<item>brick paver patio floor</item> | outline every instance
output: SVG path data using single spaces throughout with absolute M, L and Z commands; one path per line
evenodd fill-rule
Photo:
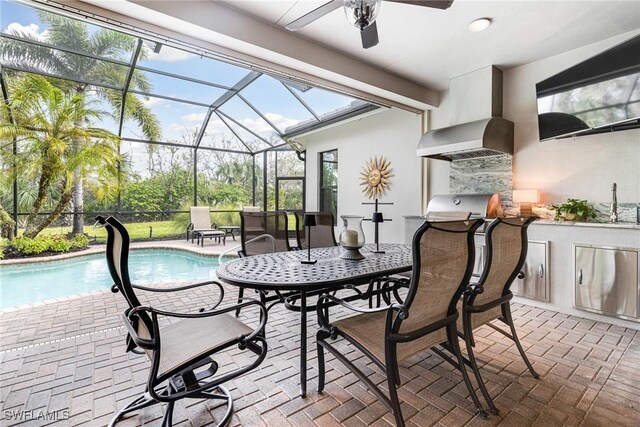
M 608 426 L 640 426 L 640 332 L 519 304 L 514 304 L 514 315 L 523 344 L 541 378 L 537 381 L 529 375 L 511 341 L 486 326 L 478 330 L 477 354 L 488 387 L 501 411 L 500 415 L 483 420 L 474 415 L 474 408 L 458 372 L 432 352 L 425 351 L 404 361 L 401 367 L 403 384 L 399 392 L 408 426 L 494 426 L 544 426 L 567 425 Z M 124 330 L 120 318 L 125 306 L 122 296 L 104 290 L 92 294 L 2 313 L 0 319 L 0 388 L 0 425 L 51 425 L 57 421 L 40 419 L 24 423 L 24 417 L 56 413 L 62 425 L 104 426 L 117 409 L 144 389 L 148 368 L 146 357 L 124 353 Z M 317 374 L 317 361 L 314 342 L 315 315 L 309 315 L 309 393 L 306 399 L 299 398 L 298 378 L 299 316 L 279 305 L 271 309 L 267 332 L 269 350 L 267 358 L 260 368 L 230 383 L 229 388 L 235 397 L 235 412 L 230 426 L 393 426 L 393 417 L 342 364 L 329 357 L 326 390 L 322 395 L 314 391 Z M 174 425 L 197 426 L 212 424 L 224 411 L 208 402 L 191 400 L 177 405 L 174 415 Z M 206 290 L 201 289 L 168 296 L 145 296 L 150 305 L 179 310 L 193 310 L 205 306 L 213 300 Z M 157 425 L 162 415 L 161 408 L 157 405 L 121 422 L 122 426 Z M 345 350 L 375 382 L 383 382 L 382 375 L 353 350 Z M 244 361 L 246 356 L 235 349 L 218 359 L 221 365 Z M 232 303 L 237 291 L 229 288 L 225 300 Z M 251 325 L 250 312 L 242 312 L 241 318 Z

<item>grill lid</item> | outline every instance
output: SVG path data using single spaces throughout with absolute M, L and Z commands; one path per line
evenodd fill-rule
M 494 218 L 502 216 L 502 212 L 501 197 L 499 193 L 494 193 L 490 194 L 446 194 L 436 195 L 431 198 L 427 206 L 427 213 L 432 212 L 471 212 L 471 218 Z

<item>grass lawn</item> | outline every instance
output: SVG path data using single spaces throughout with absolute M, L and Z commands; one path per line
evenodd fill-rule
M 150 239 L 150 226 L 151 228 L 151 237 L 155 239 L 159 239 L 185 235 L 186 230 L 181 227 L 178 228 L 173 221 L 158 221 L 154 222 L 132 223 L 125 224 L 132 240 Z M 91 226 L 85 226 L 84 231 L 89 237 L 90 241 L 93 241 L 95 236 L 96 241 L 103 243 L 106 242 L 107 234 L 105 228 L 94 228 Z M 44 230 L 39 234 L 43 235 L 56 235 L 61 234 L 65 235 L 71 232 L 71 226 L 64 227 L 51 227 Z

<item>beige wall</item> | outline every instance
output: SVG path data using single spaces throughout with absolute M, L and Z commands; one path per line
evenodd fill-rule
M 391 179 L 391 188 L 380 201 L 385 202 L 393 202 L 394 206 L 383 206 L 381 210 L 387 219 L 393 219 L 380 227 L 380 242 L 404 242 L 404 224 L 403 215 L 414 215 L 420 213 L 420 160 L 414 153 L 421 134 L 421 116 L 399 110 L 388 110 L 341 125 L 320 131 L 306 137 L 298 138 L 307 148 L 307 185 L 306 202 L 307 210 L 312 211 L 318 209 L 318 153 L 338 148 L 338 215 L 360 215 L 370 218 L 373 206 L 363 206 L 361 202 L 367 202 L 360 185 L 360 172 L 365 163 L 370 157 L 383 155 L 390 161 L 394 176 Z M 367 242 L 373 242 L 373 225 L 366 221 L 363 226 Z M 339 219 L 337 232 L 343 223 Z
M 587 199 L 592 202 L 609 202 L 611 196 L 610 187 L 613 182 L 618 182 L 618 199 L 620 203 L 631 203 L 640 201 L 640 130 L 633 130 L 541 142 L 538 135 L 535 84 L 604 50 L 631 37 L 632 33 L 623 35 L 521 66 L 504 71 L 504 111 L 503 116 L 515 123 L 515 150 L 513 162 L 514 189 L 524 189 L 535 188 L 541 191 L 542 202 L 549 203 L 561 202 L 570 197 Z M 428 187 L 433 195 L 448 187 L 448 163 L 440 162 L 429 172 L 432 179 Z M 443 93 L 441 108 L 431 113 L 432 128 L 446 126 L 449 116 L 446 99 L 448 94 Z

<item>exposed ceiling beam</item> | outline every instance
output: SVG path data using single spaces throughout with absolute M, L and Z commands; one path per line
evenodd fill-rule
M 64 5 L 74 7 L 96 15 L 153 31 L 161 29 L 160 33 L 169 37 L 179 38 L 271 70 L 278 73 L 293 74 L 327 87 L 389 106 L 395 106 L 415 111 L 437 107 L 439 103 L 438 92 L 319 44 L 298 35 L 256 19 L 214 1 L 195 1 L 183 2 L 148 0 L 115 1 L 83 0 L 79 1 L 65 1 Z

